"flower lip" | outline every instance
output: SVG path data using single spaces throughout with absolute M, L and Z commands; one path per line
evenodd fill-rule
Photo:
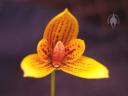
M 52 60 L 52 65 L 56 68 L 60 67 L 62 61 L 63 61 L 65 54 L 65 48 L 64 44 L 60 41 L 58 41 L 55 46 L 53 51 Z

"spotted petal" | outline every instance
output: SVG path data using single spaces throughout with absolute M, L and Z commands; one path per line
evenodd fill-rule
M 71 40 L 72 39 L 76 38 L 78 33 L 78 22 L 76 18 L 67 10 L 69 9 L 65 9 L 65 10 L 53 18 L 48 24 L 44 32 L 43 38 L 47 39 L 49 43 L 51 49 L 53 49 L 55 45 L 57 42 L 58 41 L 64 42 L 62 43 L 64 44 Z
M 43 61 L 47 61 L 48 59 L 49 54 L 50 55 L 49 47 L 48 43 L 46 39 L 41 39 L 43 40 L 40 40 L 37 46 L 37 52 L 39 56 L 40 56 Z
M 54 69 L 51 64 L 50 64 L 47 62 L 43 62 L 40 57 L 36 54 L 32 54 L 27 56 L 26 56 L 21 63 L 21 67 L 24 73 L 24 77 L 28 77 L 39 78 L 44 77 L 51 73 L 53 70 L 54 72 Z
M 75 61 L 82 56 L 83 53 L 85 49 L 85 45 L 84 40 L 80 39 L 74 39 L 70 41 L 69 44 L 68 43 L 65 47 L 65 57 L 64 62 L 71 62 Z
M 90 79 L 94 79 L 107 78 L 109 77 L 108 73 L 109 73 L 107 68 L 103 65 L 97 61 L 91 58 L 82 56 L 83 57 L 81 57 L 76 61 L 73 63 L 67 63 L 62 66 L 61 67 L 60 69 L 65 72 L 70 74 L 76 76 L 83 78 Z

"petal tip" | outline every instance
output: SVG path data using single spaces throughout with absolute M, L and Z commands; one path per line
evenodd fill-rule
M 107 73 L 105 73 L 101 75 L 101 79 L 102 78 L 106 79 L 109 78 L 109 74 Z M 100 79 L 100 78 L 99 77 L 99 79 Z
M 99 76 L 96 77 L 100 77 L 97 79 L 102 79 L 102 78 L 106 79 L 109 78 L 109 70 L 107 68 L 102 72 L 100 72 Z
M 65 8 L 64 10 L 65 12 L 69 12 L 68 8 Z
M 63 13 L 72 15 L 72 14 L 69 10 L 68 8 L 65 8 L 63 12 Z
M 105 78 L 109 78 L 110 76 L 109 77 L 109 72 L 108 70 L 105 76 Z
M 29 76 L 27 74 L 23 74 L 24 79 L 25 78 Z
M 77 20 L 74 15 L 70 12 L 68 8 L 65 8 L 63 12 L 62 13 L 72 17 L 73 18 L 77 21 Z

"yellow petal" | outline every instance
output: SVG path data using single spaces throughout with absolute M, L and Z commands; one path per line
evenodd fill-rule
M 58 15 L 51 19 L 51 20 L 46 27 L 45 32 L 44 30 L 44 35 L 43 37 L 48 40 L 49 43 L 50 41 L 50 48 L 52 48 L 52 50 L 57 42 L 58 41 L 62 41 L 64 44 L 72 39 L 76 38 L 78 33 L 78 22 L 76 18 L 67 10 L 69 9 L 65 9 L 64 11 L 58 14 Z
M 69 44 L 68 43 L 65 47 L 65 55 L 64 62 L 71 62 L 75 61 L 82 56 L 83 53 L 85 49 L 85 45 L 84 40 L 78 39 L 74 39 L 70 41 Z
M 46 39 L 41 39 L 43 40 L 40 40 L 37 46 L 37 51 L 38 55 L 42 58 L 43 61 L 47 61 L 48 59 L 49 53 L 50 55 L 48 43 Z
M 48 62 L 44 62 L 40 59 L 42 58 L 38 58 L 40 57 L 36 54 L 32 54 L 27 56 L 26 56 L 21 63 L 21 69 L 22 69 L 24 73 L 24 77 L 28 77 L 39 78 L 44 77 L 51 73 L 54 69 L 51 64 L 48 64 Z
M 97 61 L 91 58 L 82 56 L 82 57 L 79 58 L 76 62 L 72 63 L 68 63 L 62 66 L 61 67 L 60 69 L 65 72 L 73 75 L 76 76 L 83 78 L 90 79 L 95 79 L 108 78 L 109 76 L 109 72 L 107 68 L 103 65 Z

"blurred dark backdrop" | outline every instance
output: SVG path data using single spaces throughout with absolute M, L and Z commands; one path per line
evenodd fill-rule
M 109 67 L 110 73 L 110 78 L 101 80 L 91 80 L 81 79 L 67 74 L 62 72 L 57 71 L 57 78 L 56 89 L 57 93 L 56 96 L 128 96 L 128 43 L 127 45 L 128 39 L 128 8 L 128 0 L 0 0 L 0 96 L 50 96 L 50 75 L 45 78 L 39 79 L 23 78 L 22 75 L 23 74 L 20 68 L 20 63 L 23 57 L 30 53 L 36 52 L 36 47 L 37 43 L 42 37 L 43 32 L 45 27 L 50 19 L 60 12 L 64 10 L 65 7 L 69 8 L 72 13 L 78 18 L 80 24 L 80 28 L 79 37 L 85 40 L 87 44 L 87 48 L 85 54 L 98 60 L 104 64 Z M 118 15 L 120 20 L 120 24 L 116 26 L 116 28 L 112 30 L 111 26 L 107 24 L 107 18 L 114 12 Z

